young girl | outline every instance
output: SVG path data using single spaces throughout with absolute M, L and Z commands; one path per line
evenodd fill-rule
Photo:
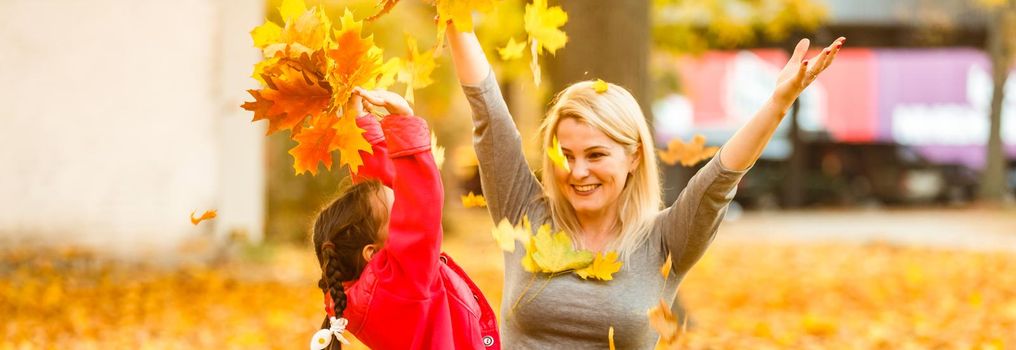
M 347 343 L 342 334 L 347 330 L 372 349 L 500 349 L 500 342 L 495 315 L 479 289 L 449 257 L 441 252 L 443 187 L 431 152 L 430 133 L 424 120 L 414 116 L 406 101 L 399 95 L 389 92 L 357 89 L 353 104 L 358 105 L 360 100 L 386 109 L 391 114 L 380 121 L 369 113 L 357 118 L 357 124 L 366 131 L 364 136 L 371 145 L 373 153 L 359 152 L 365 162 L 353 180 L 354 184 L 319 214 L 313 228 L 313 243 L 323 273 L 319 285 L 324 293 L 327 316 L 321 330 L 311 339 L 311 349 L 341 348 L 340 342 Z

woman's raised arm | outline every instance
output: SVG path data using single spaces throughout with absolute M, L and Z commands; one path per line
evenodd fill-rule
M 809 42 L 806 38 L 799 42 L 791 58 L 779 75 L 776 88 L 772 96 L 755 115 L 752 119 L 738 130 L 730 140 L 725 144 L 720 152 L 720 160 L 724 167 L 733 170 L 744 170 L 752 166 L 759 157 L 789 108 L 805 88 L 811 84 L 830 64 L 846 39 L 841 36 L 816 56 L 808 60 L 804 60 L 805 54 L 809 46 Z
M 461 85 L 477 85 L 483 81 L 490 72 L 491 68 L 489 63 L 477 38 L 473 32 L 460 32 L 455 29 L 454 24 L 449 23 L 447 32 L 448 42 L 451 50 L 451 54 L 459 80 Z

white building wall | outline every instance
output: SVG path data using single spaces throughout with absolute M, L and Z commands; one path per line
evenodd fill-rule
M 254 0 L 192 0 L 170 1 L 142 0 L 0 0 L 0 138 L 0 241 L 85 244 L 131 254 L 176 247 L 190 237 L 241 230 L 256 240 L 261 236 L 264 214 L 264 126 L 251 124 L 249 115 L 239 108 L 253 82 L 247 75 L 259 57 L 246 33 L 263 20 L 263 2 Z M 195 226 L 189 223 L 189 213 L 218 208 L 220 218 Z

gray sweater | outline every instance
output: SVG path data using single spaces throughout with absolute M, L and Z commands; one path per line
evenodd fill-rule
M 652 349 L 658 337 L 648 324 L 647 311 L 662 299 L 672 303 L 679 282 L 711 242 L 744 171 L 733 171 L 723 168 L 717 155 L 693 177 L 674 204 L 659 212 L 647 242 L 638 248 L 611 281 L 583 280 L 573 273 L 554 275 L 526 273 L 520 262 L 526 251 L 518 242 L 514 253 L 505 252 L 505 273 L 501 315 L 501 332 L 503 348 L 510 349 L 584 349 L 608 348 L 608 328 L 613 326 L 615 343 L 619 349 Z M 550 209 L 543 189 L 524 158 L 520 135 L 510 115 L 492 72 L 480 85 L 462 87 L 473 111 L 474 131 L 473 142 L 479 162 L 482 187 L 492 219 L 496 222 L 506 218 L 517 226 L 527 214 L 535 228 L 550 221 Z M 659 271 L 669 252 L 673 255 L 673 271 L 665 282 Z

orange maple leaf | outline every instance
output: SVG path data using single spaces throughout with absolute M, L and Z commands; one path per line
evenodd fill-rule
M 277 131 L 290 129 L 298 132 L 305 118 L 322 113 L 329 106 L 331 94 L 328 88 L 305 72 L 298 69 L 289 64 L 281 64 L 271 68 L 275 73 L 264 75 L 266 87 L 260 91 L 254 90 L 248 90 L 256 101 L 243 104 L 242 108 L 256 112 L 253 121 L 265 119 L 269 121 L 267 134 L 271 134 Z
M 296 174 L 298 175 L 309 171 L 312 175 L 316 175 L 319 163 L 324 163 L 325 168 L 330 170 L 332 163 L 331 151 L 329 148 L 337 132 L 334 126 L 336 119 L 328 114 L 321 114 L 312 118 L 311 125 L 294 134 L 293 139 L 299 144 L 287 152 L 294 157 L 294 162 L 293 166 Z
M 190 215 L 191 224 L 196 225 L 203 221 L 212 219 L 217 216 L 217 210 L 208 210 L 203 213 L 200 217 L 195 218 L 194 213 L 195 215 L 196 211 L 192 211 Z
M 327 51 L 327 57 L 334 62 L 327 73 L 327 78 L 333 90 L 332 94 L 334 101 L 337 105 L 345 105 L 348 101 L 354 88 L 359 86 L 368 89 L 373 88 L 380 74 L 383 63 L 383 51 L 374 45 L 373 35 L 363 38 L 361 37 L 362 21 L 356 21 L 350 11 L 347 8 L 341 19 L 341 29 L 335 32 L 335 47 Z
M 701 135 L 695 135 L 691 141 L 686 143 L 679 139 L 675 138 L 669 142 L 667 150 L 657 150 L 660 160 L 669 165 L 675 165 L 679 163 L 684 166 L 688 167 L 693 166 L 698 163 L 715 155 L 720 147 L 705 147 L 705 137 Z
M 662 298 L 656 306 L 648 310 L 647 314 L 650 325 L 660 336 L 654 349 L 678 349 L 677 342 L 682 332 L 682 328 L 678 324 L 676 318 L 672 313 L 669 307 Z
M 346 109 L 344 116 L 340 118 L 334 126 L 337 132 L 330 145 L 331 150 L 339 150 L 340 154 L 339 162 L 348 166 L 351 172 L 355 174 L 363 163 L 360 154 L 360 150 L 372 155 L 372 148 L 363 135 L 365 131 L 357 126 L 355 119 L 358 112 L 352 109 Z

